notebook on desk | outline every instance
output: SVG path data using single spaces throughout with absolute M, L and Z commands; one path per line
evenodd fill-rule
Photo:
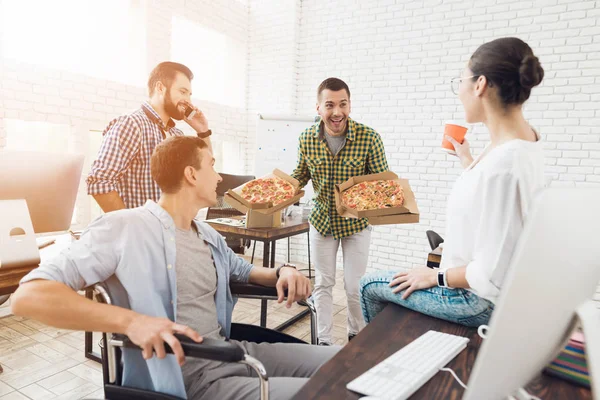
M 237 227 L 245 227 L 246 225 L 245 220 L 243 219 L 221 218 L 217 218 L 215 219 L 205 220 L 205 222 L 211 223 L 215 223 L 225 225 Z
M 40 256 L 36 239 L 26 201 L 23 199 L 19 200 L 0 200 L 0 268 L 18 267 L 38 264 L 40 260 Z

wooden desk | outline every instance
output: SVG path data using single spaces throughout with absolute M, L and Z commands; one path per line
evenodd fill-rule
M 276 241 L 282 239 L 301 234 L 309 234 L 309 224 L 307 220 L 297 215 L 285 218 L 282 226 L 275 228 L 249 228 L 232 226 L 216 223 L 211 223 L 209 219 L 206 223 L 223 235 L 230 237 L 246 239 L 259 241 L 264 243 L 263 258 L 263 267 L 268 268 L 275 268 Z M 282 331 L 310 313 L 310 309 L 306 309 L 275 328 L 275 330 Z M 261 300 L 261 312 L 260 325 L 266 328 L 267 318 L 267 300 Z M 309 269 L 310 267 L 310 238 L 308 238 L 308 251 Z M 240 219 L 243 217 L 233 217 L 230 219 Z
M 26 266 L 13 268 L 12 267 L 6 268 L 0 268 L 0 295 L 6 295 L 11 294 L 15 292 L 19 285 L 20 280 L 32 270 L 38 267 L 38 264 Z
M 19 267 L 0 267 L 0 295 L 5 295 L 14 293 L 18 287 L 21 279 L 31 271 L 39 266 L 38 264 Z M 51 236 L 49 238 L 54 238 L 56 242 L 44 248 L 39 251 L 41 261 L 50 260 L 58 254 L 71 243 L 71 238 L 69 234 L 63 234 L 65 235 Z
M 466 327 L 423 315 L 391 303 L 362 331 L 332 359 L 322 366 L 294 398 L 298 400 L 303 399 L 358 399 L 363 396 L 346 389 L 346 384 L 415 339 L 429 330 L 434 330 L 466 337 L 470 339 L 468 346 L 448 364 L 462 381 L 466 384 L 481 344 L 481 340 L 475 329 Z M 542 374 L 531 382 L 527 387 L 528 392 L 545 400 L 571 399 L 592 399 L 591 391 L 559 379 L 547 376 Z M 448 372 L 440 371 L 414 394 L 410 399 L 460 399 L 465 391 Z

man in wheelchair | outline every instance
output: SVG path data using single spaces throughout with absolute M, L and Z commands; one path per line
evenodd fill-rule
M 205 338 L 225 340 L 229 338 L 234 301 L 229 288 L 229 282 L 247 282 L 276 288 L 280 304 L 287 289 L 287 307 L 311 294 L 311 282 L 292 267 L 281 267 L 276 270 L 251 265 L 230 250 L 221 236 L 208 225 L 194 219 L 200 209 L 216 204 L 216 186 L 222 179 L 214 169 L 214 159 L 203 140 L 196 137 L 171 137 L 156 147 L 151 158 L 151 173 L 162 192 L 159 202 L 148 201 L 143 207 L 107 213 L 91 223 L 80 239 L 50 262 L 44 263 L 25 277 L 13 298 L 12 311 L 16 315 L 32 318 L 57 328 L 126 334 L 143 352 L 124 349 L 123 385 L 196 399 L 255 399 L 259 397 L 258 380 L 245 365 L 185 357 L 180 343 L 173 334 L 182 334 L 197 342 Z M 269 376 L 270 399 L 290 399 L 320 366 L 334 355 L 338 348 L 298 344 L 234 342 L 248 354 L 262 362 Z M 131 309 L 93 302 L 75 292 L 105 280 L 115 275 L 126 291 Z M 165 342 L 171 347 L 174 354 L 165 354 Z

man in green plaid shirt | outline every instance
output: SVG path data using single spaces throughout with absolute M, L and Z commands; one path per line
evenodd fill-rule
M 382 140 L 379 134 L 374 130 L 349 118 L 351 106 L 349 88 L 342 80 L 335 78 L 328 78 L 320 84 L 317 93 L 317 111 L 321 118 L 319 122 L 307 129 L 300 135 L 297 166 L 292 175 L 304 187 L 311 179 L 315 193 L 315 205 L 310 216 L 310 244 L 316 271 L 316 279 L 313 294 L 317 311 L 319 344 L 332 344 L 333 297 L 331 292 L 335 282 L 337 252 L 341 243 L 343 255 L 344 271 L 344 281 L 348 304 L 347 319 L 349 341 L 365 326 L 359 300 L 359 281 L 366 271 L 370 241 L 371 230 L 366 219 L 349 219 L 339 216 L 335 207 L 334 192 L 335 185 L 345 182 L 351 177 L 387 171 L 388 167 Z

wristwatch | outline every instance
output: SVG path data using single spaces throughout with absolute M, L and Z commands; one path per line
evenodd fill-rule
M 205 132 L 197 132 L 197 136 L 203 139 L 204 139 L 212 135 L 212 131 L 210 129 Z
M 439 271 L 437 277 L 437 283 L 438 287 L 446 288 L 450 287 L 448 285 L 446 272 L 448 271 L 446 270 L 441 270 L 443 271 Z
M 294 268 L 292 269 L 297 269 L 296 266 L 297 265 L 292 264 L 284 263 L 276 269 L 276 276 L 278 280 L 280 277 L 280 270 L 285 267 Z

